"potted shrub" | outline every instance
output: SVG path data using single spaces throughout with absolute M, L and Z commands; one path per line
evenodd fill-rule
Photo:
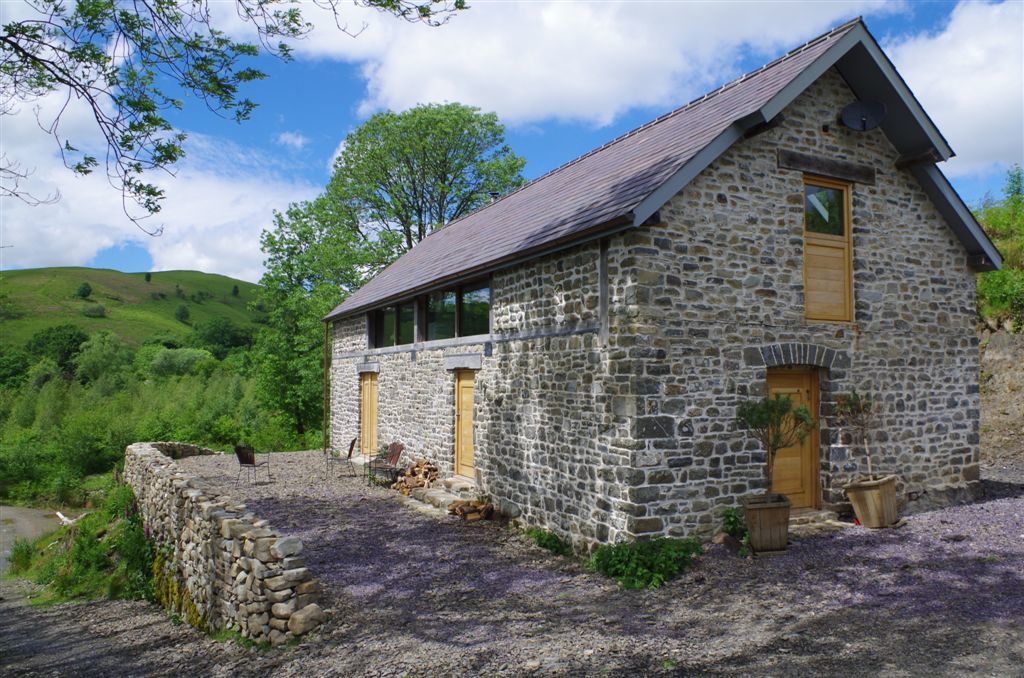
M 877 415 L 877 404 L 868 397 L 860 394 L 855 390 L 849 394 L 841 395 L 837 398 L 836 411 L 837 417 L 841 425 L 851 431 L 856 441 L 861 444 L 866 462 L 867 474 L 857 480 L 846 485 L 844 489 L 861 524 L 870 528 L 879 528 L 891 526 L 898 520 L 896 496 L 896 475 L 891 475 L 882 477 L 876 476 L 874 472 L 869 441 L 871 434 L 875 427 Z
M 764 494 L 745 497 L 742 501 L 751 547 L 755 553 L 785 550 L 788 540 L 790 501 L 785 495 L 771 492 L 774 463 L 778 451 L 803 441 L 815 424 L 806 406 L 794 408 L 791 398 L 776 393 L 775 397 L 741 402 L 737 408 L 736 421 L 765 451 L 765 473 L 768 485 Z

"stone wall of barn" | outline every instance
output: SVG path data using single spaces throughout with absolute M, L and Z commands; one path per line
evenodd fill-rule
M 505 511 L 581 544 L 658 536 L 709 535 L 718 527 L 722 510 L 763 486 L 763 454 L 733 424 L 737 401 L 765 394 L 768 367 L 802 365 L 818 369 L 821 389 L 821 504 L 843 509 L 842 484 L 864 470 L 862 457 L 840 445 L 833 415 L 836 395 L 854 388 L 879 398 L 883 407 L 874 459 L 878 470 L 898 474 L 900 497 L 910 510 L 962 498 L 978 491 L 979 359 L 973 328 L 975 284 L 962 247 L 910 174 L 893 166 L 898 154 L 879 129 L 861 134 L 836 125 L 836 113 L 855 98 L 838 74 L 831 70 L 785 111 L 783 123 L 732 147 L 660 211 L 661 221 L 608 239 L 608 313 L 602 330 L 598 278 L 599 244 L 582 245 L 493 275 L 493 335 L 468 343 L 451 341 L 367 351 L 364 315 L 335 323 L 332 376 L 332 445 L 345 448 L 358 431 L 358 366 L 371 364 L 379 371 L 379 441 L 402 440 L 414 456 L 427 457 L 451 473 L 454 443 L 454 373 L 449 367 L 456 356 L 480 356 L 476 384 L 476 463 L 480 484 Z M 849 324 L 806 321 L 803 294 L 803 174 L 777 165 L 780 148 L 873 167 L 876 183 L 852 187 L 855 321 Z
M 359 371 L 370 369 L 378 373 L 378 440 L 381 445 L 397 439 L 407 445 L 406 459 L 428 458 L 448 476 L 454 471 L 454 409 L 455 365 L 472 365 L 475 369 L 475 457 L 478 488 L 492 497 L 501 510 L 531 525 L 543 527 L 582 544 L 611 540 L 630 531 L 630 516 L 618 508 L 625 503 L 632 451 L 626 402 L 632 403 L 632 376 L 619 372 L 613 359 L 621 344 L 632 344 L 632 328 L 612 321 L 606 341 L 601 337 L 598 298 L 599 243 L 583 245 L 495 274 L 492 280 L 492 332 L 489 337 L 456 339 L 369 350 L 355 347 L 366 339 L 365 315 L 335 324 L 332 369 L 332 447 L 344 450 L 359 430 Z M 626 317 L 629 308 L 618 262 L 613 253 L 608 264 L 613 317 Z
M 979 356 L 974 332 L 975 284 L 964 249 L 909 173 L 894 167 L 898 154 L 880 129 L 858 133 L 835 123 L 837 112 L 856 98 L 839 75 L 831 70 L 784 111 L 782 125 L 735 145 L 661 210 L 662 224 L 630 234 L 645 302 L 639 311 L 653 330 L 644 337 L 658 357 L 634 361 L 633 370 L 645 375 L 639 389 L 634 435 L 641 444 L 632 462 L 646 473 L 646 484 L 630 489 L 632 499 L 645 507 L 651 532 L 675 534 L 712 531 L 717 508 L 763 486 L 763 454 L 732 424 L 738 400 L 765 393 L 768 366 L 811 365 L 820 371 L 821 398 L 821 500 L 825 507 L 842 508 L 842 485 L 865 468 L 862 455 L 840 446 L 833 414 L 836 395 L 855 388 L 882 401 L 874 458 L 876 471 L 898 474 L 901 497 L 914 509 L 969 495 L 978 488 Z M 778 167 L 779 149 L 871 166 L 877 175 L 875 185 L 855 184 L 852 189 L 855 321 L 849 324 L 805 320 L 803 276 L 803 173 Z
M 281 535 L 239 503 L 219 494 L 199 478 L 182 470 L 174 460 L 189 456 L 216 454 L 211 450 L 181 443 L 146 442 L 129 445 L 125 453 L 124 476 L 134 493 L 149 533 L 157 544 L 155 586 L 157 601 L 203 631 L 233 629 L 248 639 L 280 645 L 317 627 L 325 617 L 319 606 L 319 583 L 305 566 L 300 539 Z

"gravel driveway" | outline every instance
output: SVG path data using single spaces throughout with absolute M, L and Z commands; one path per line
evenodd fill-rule
M 78 640 L 62 643 L 61 657 L 81 646 L 89 660 L 75 666 L 76 675 L 104 675 L 103 646 L 114 656 L 143 632 L 160 639 L 159 647 L 120 665 L 123 673 L 173 675 L 187 666 L 198 675 L 424 675 L 533 674 L 685 675 L 689 674 L 854 675 L 1024 675 L 1024 464 L 1001 467 L 987 502 L 911 516 L 906 527 L 889 531 L 847 530 L 794 542 L 785 555 L 749 561 L 734 557 L 723 547 L 710 547 L 695 568 L 658 591 L 621 591 L 609 580 L 586 572 L 576 560 L 549 555 L 496 523 L 468 523 L 411 510 L 398 495 L 351 478 L 323 481 L 319 452 L 273 455 L 274 483 L 230 490 L 279 530 L 297 535 L 305 542 L 307 563 L 323 582 L 330 619 L 318 635 L 296 648 L 267 652 L 247 651 L 230 644 L 218 645 L 187 628 L 171 626 L 161 611 L 140 603 L 102 602 L 37 611 L 3 602 L 1 614 L 20 623 L 0 625 L 0 673 L 68 673 L 67 666 L 45 643 L 24 640 L 37 627 Z M 233 457 L 192 457 L 181 464 L 212 482 L 232 486 L 236 472 Z M 96 629 L 86 622 L 97 617 L 107 620 Z

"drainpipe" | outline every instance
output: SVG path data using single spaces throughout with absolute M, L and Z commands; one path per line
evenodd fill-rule
M 324 320 L 324 327 L 323 379 L 322 422 L 322 440 L 323 452 L 326 456 L 329 446 L 329 401 L 330 379 L 329 375 L 330 363 L 330 321 Z

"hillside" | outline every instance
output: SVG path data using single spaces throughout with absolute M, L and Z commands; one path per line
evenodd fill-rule
M 997 468 L 1015 465 L 1024 473 L 1024 334 L 1010 334 L 1004 331 L 992 332 L 982 332 L 981 389 L 982 409 L 981 436 L 982 458 L 987 465 Z
M 114 333 L 130 344 L 137 345 L 154 334 L 165 333 L 184 336 L 197 324 L 216 317 L 226 318 L 239 325 L 249 325 L 257 321 L 259 314 L 248 310 L 247 305 L 255 299 L 257 285 L 220 275 L 191 271 L 152 272 L 148 283 L 144 273 L 122 273 L 114 270 L 73 267 L 9 270 L 0 275 L 0 347 L 22 347 L 35 332 L 57 324 L 72 323 L 89 333 L 106 330 Z M 84 281 L 90 284 L 92 291 L 88 299 L 79 299 L 75 293 Z M 176 310 L 183 305 L 189 310 L 187 324 L 176 319 Z M 86 312 L 97 316 L 102 305 L 104 316 L 91 318 Z M 231 294 L 237 284 L 239 296 Z

